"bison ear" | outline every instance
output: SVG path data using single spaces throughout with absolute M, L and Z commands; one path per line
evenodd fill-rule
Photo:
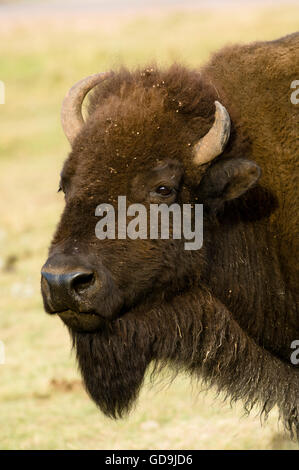
M 209 206 L 214 209 L 219 209 L 224 202 L 230 200 L 237 198 L 246 192 L 250 188 L 257 183 L 261 174 L 261 169 L 255 162 L 241 158 L 233 158 L 235 159 L 224 160 L 220 160 L 214 164 L 208 169 L 201 182 L 199 188 L 200 198 Z

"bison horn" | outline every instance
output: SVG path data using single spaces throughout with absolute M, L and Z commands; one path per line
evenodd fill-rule
M 82 116 L 82 105 L 85 97 L 92 88 L 110 76 L 111 72 L 105 72 L 103 73 L 99 73 L 86 77 L 75 84 L 69 91 L 65 97 L 62 105 L 61 114 L 61 119 L 63 130 L 71 145 L 85 123 Z
M 226 109 L 222 104 L 215 100 L 216 113 L 215 111 L 215 120 L 213 125 L 207 134 L 203 137 L 195 144 L 193 149 L 194 155 L 194 160 L 193 160 L 196 165 L 201 165 L 209 162 L 215 158 L 222 153 L 230 135 L 230 117 Z

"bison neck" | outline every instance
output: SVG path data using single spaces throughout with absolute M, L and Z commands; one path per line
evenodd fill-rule
M 205 247 L 207 259 L 206 267 L 202 277 L 211 291 L 228 309 L 239 324 L 257 343 L 273 353 L 289 362 L 291 352 L 290 345 L 299 336 L 298 317 L 296 313 L 295 293 L 284 270 L 280 255 L 280 243 L 278 231 L 272 228 L 269 219 L 261 214 L 255 214 L 256 220 L 252 220 L 250 214 L 244 217 L 237 202 L 222 215 L 220 223 L 211 227 L 209 240 Z

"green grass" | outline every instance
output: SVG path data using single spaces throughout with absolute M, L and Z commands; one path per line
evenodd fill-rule
M 161 385 L 144 387 L 135 411 L 127 420 L 114 422 L 104 418 L 82 388 L 66 329 L 58 319 L 53 319 L 43 313 L 39 283 L 41 266 L 47 256 L 47 248 L 63 205 L 63 197 L 56 193 L 61 165 L 69 149 L 60 127 L 60 105 L 66 91 L 75 81 L 89 74 L 124 64 L 133 66 L 154 61 L 163 66 L 177 60 L 192 66 L 200 66 L 212 52 L 226 43 L 273 39 L 298 29 L 299 7 L 288 7 L 241 9 L 219 12 L 212 10 L 189 12 L 168 12 L 139 17 L 98 17 L 48 18 L 24 21 L 0 20 L 0 79 L 6 83 L 6 104 L 0 106 L 0 184 L 1 192 L 0 215 L 0 338 L 6 345 L 6 364 L 0 366 L 0 449 L 123 449 L 157 448 L 186 449 L 249 449 L 296 448 L 277 426 L 277 411 L 262 428 L 258 417 L 244 418 L 241 405 L 231 409 L 211 393 L 197 395 L 201 387 L 180 376 L 169 386 L 166 377 Z

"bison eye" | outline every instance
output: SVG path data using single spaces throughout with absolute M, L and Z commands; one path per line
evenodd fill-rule
M 163 196 L 168 196 L 172 194 L 174 190 L 174 189 L 161 185 L 163 186 L 159 186 L 156 190 L 156 193 Z

